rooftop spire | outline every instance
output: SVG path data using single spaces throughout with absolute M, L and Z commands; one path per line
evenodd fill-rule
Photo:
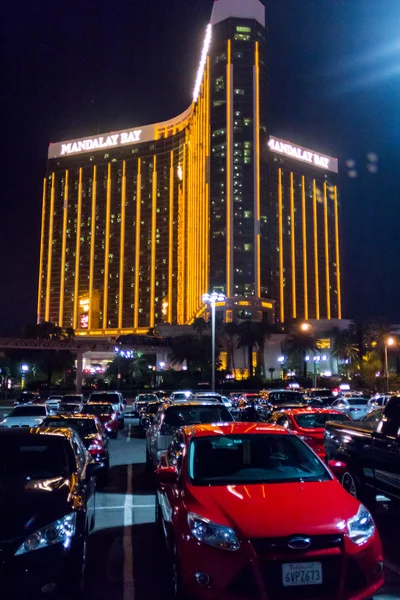
M 260 0 L 215 0 L 214 3 L 211 18 L 211 24 L 214 25 L 231 17 L 250 19 L 254 19 L 260 23 L 265 28 L 265 7 Z

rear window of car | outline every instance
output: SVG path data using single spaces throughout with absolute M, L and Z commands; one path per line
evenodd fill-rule
M 120 399 L 118 394 L 109 393 L 105 394 L 99 393 L 98 393 L 91 395 L 90 402 L 107 402 L 115 404 L 120 402 L 119 401 Z
M 63 402 L 68 403 L 76 403 L 78 404 L 82 402 L 81 396 L 67 395 L 63 397 Z
M 306 429 L 321 428 L 325 427 L 326 422 L 331 421 L 351 421 L 347 416 L 343 414 L 327 413 L 318 413 L 310 414 L 305 414 L 293 415 L 294 418 L 299 427 Z
M 346 400 L 350 403 L 348 404 L 352 406 L 359 405 L 366 405 L 368 404 L 368 400 L 363 398 L 350 398 Z
M 304 403 L 304 398 L 302 394 L 293 392 L 275 392 L 270 395 L 269 399 L 271 403 L 297 403 L 301 404 Z
M 158 411 L 161 405 L 161 403 L 152 403 L 147 406 L 147 413 L 152 414 L 156 414 Z
M 43 406 L 20 406 L 22 407 L 17 407 L 13 409 L 9 415 L 9 417 L 26 417 L 41 416 L 46 415 L 46 408 Z
M 33 436 L 28 440 L 9 439 L 0 440 L 0 481 L 21 480 L 26 481 L 28 486 L 32 480 L 57 478 L 58 477 L 68 477 L 74 467 L 74 460 L 72 451 L 70 445 L 62 436 L 51 440 L 49 436 Z
M 101 414 L 111 414 L 114 412 L 111 404 L 98 404 L 90 403 L 92 404 L 87 404 L 84 408 L 82 412 L 84 414 L 94 414 L 92 415 Z
M 139 395 L 136 400 L 139 402 L 148 402 L 152 401 L 153 402 L 157 400 L 158 400 L 158 396 L 152 394 L 150 395 Z
M 190 406 L 170 407 L 166 410 L 164 422 L 167 425 L 180 427 L 185 425 L 211 423 L 230 422 L 234 420 L 230 412 L 223 406 Z
M 59 418 L 55 419 L 47 419 L 41 424 L 45 427 L 64 428 L 70 428 L 81 434 L 93 434 L 97 433 L 97 429 L 96 425 L 95 420 L 91 418 L 83 419 L 66 419 Z

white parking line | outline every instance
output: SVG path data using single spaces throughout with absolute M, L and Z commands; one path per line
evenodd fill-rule
M 129 463 L 127 470 L 127 490 L 124 508 L 124 532 L 123 541 L 124 563 L 124 579 L 123 600 L 135 600 L 135 592 L 133 574 L 133 560 L 132 537 L 132 512 L 133 508 L 132 497 L 132 465 Z
M 132 428 L 131 424 L 129 424 L 128 431 L 128 433 L 126 441 L 128 443 L 130 443 L 131 439 L 131 426 Z

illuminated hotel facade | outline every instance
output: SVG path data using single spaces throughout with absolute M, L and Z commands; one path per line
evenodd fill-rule
M 38 303 L 38 321 L 50 320 L 62 327 L 73 327 L 79 334 L 106 335 L 146 331 L 160 323 L 186 324 L 202 313 L 201 295 L 213 288 L 227 295 L 223 309 L 225 321 L 244 318 L 276 320 L 341 318 L 337 169 L 336 160 L 270 136 L 268 118 L 265 9 L 260 0 L 216 0 L 206 33 L 191 106 L 181 115 L 166 122 L 53 144 L 49 148 L 48 172 L 44 181 Z

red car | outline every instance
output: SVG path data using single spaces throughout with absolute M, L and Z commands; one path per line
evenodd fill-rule
M 314 599 L 323 600 L 361 600 L 372 596 L 383 584 L 383 561 L 381 541 L 372 517 L 365 507 L 345 490 L 324 464 L 299 437 L 282 428 L 266 424 L 237 422 L 223 425 L 198 425 L 182 428 L 176 434 L 163 464 L 156 471 L 158 482 L 156 509 L 157 522 L 163 529 L 172 558 L 175 598 L 181 598 L 186 595 L 201 600 L 255 599 L 270 600 Z
M 352 421 L 349 417 L 342 412 L 330 409 L 324 409 L 304 408 L 302 409 L 294 409 L 279 411 L 275 411 L 272 415 L 270 421 L 291 431 L 296 434 L 313 449 L 320 458 L 325 459 L 326 455 L 324 445 L 325 422 L 330 421 Z
M 110 438 L 116 439 L 118 436 L 118 414 L 114 411 L 112 403 L 101 402 L 97 403 L 92 402 L 85 405 L 81 412 L 84 414 L 93 415 L 97 417 L 103 426 L 105 431 Z

